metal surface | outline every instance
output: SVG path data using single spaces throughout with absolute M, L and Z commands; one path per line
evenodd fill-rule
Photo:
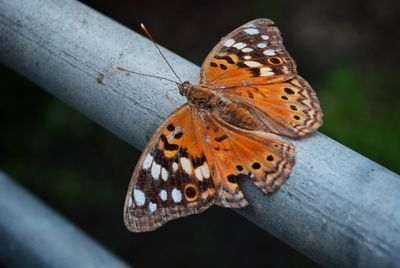
M 0 264 L 2 263 L 8 267 L 48 267 L 67 268 L 71 267 L 94 268 L 125 268 L 129 267 L 85 234 L 33 196 L 27 192 L 0 171 Z
M 171 111 L 184 101 L 175 89 L 167 94 L 172 101 L 166 98 L 167 91 L 175 88 L 175 84 L 142 76 L 124 74 L 115 70 L 117 65 L 140 72 L 175 79 L 149 41 L 106 17 L 79 3 L 71 0 L 0 0 L 0 59 L 4 63 L 137 148 L 142 149 L 154 130 Z M 319 133 L 295 143 L 297 150 L 297 161 L 291 177 L 280 191 L 270 196 L 265 196 L 248 182 L 244 182 L 242 187 L 251 206 L 237 211 L 269 232 L 324 266 L 365 267 L 392 267 L 400 265 L 400 180 L 399 176 L 327 137 Z M 171 64 L 182 78 L 194 82 L 198 80 L 199 68 L 169 51 L 163 49 Z

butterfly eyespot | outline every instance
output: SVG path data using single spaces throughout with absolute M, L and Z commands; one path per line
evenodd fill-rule
M 186 184 L 184 188 L 185 199 L 190 202 L 197 200 L 199 193 L 195 184 Z
M 252 168 L 257 170 L 258 169 L 261 167 L 260 163 L 257 162 L 252 164 Z
M 283 64 L 283 60 L 279 57 L 270 57 L 272 58 L 268 58 L 268 62 L 273 65 L 278 65 Z
M 292 95 L 296 93 L 291 89 L 289 88 L 284 88 L 284 91 L 288 94 Z
M 212 67 L 216 67 L 219 65 L 214 62 L 210 62 L 210 66 Z
M 290 105 L 290 109 L 296 111 L 297 109 L 298 108 L 294 105 Z
M 286 96 L 282 96 L 280 97 L 284 100 L 288 100 L 288 97 Z
M 266 159 L 269 161 L 273 161 L 274 159 L 275 158 L 271 155 L 268 155 Z

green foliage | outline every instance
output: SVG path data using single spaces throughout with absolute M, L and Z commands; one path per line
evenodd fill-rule
M 362 154 L 395 171 L 400 173 L 400 167 L 398 164 L 399 156 L 400 108 L 396 103 L 398 102 L 395 93 L 386 79 L 390 79 L 389 74 L 383 71 L 379 72 L 376 70 L 360 70 L 353 66 L 340 66 L 328 72 L 320 88 L 319 96 L 325 116 L 324 121 L 324 125 L 321 130 L 322 132 Z

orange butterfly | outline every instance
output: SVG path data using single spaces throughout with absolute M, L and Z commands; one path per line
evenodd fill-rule
M 322 125 L 322 112 L 315 93 L 308 83 L 297 74 L 295 63 L 283 45 L 279 30 L 270 19 L 257 19 L 238 28 L 225 37 L 215 46 L 202 65 L 200 82 L 196 86 L 186 81 L 178 84 L 180 94 L 189 101 L 172 113 L 157 130 L 145 148 L 135 168 L 129 187 L 125 202 L 124 215 L 125 224 L 130 231 L 137 232 L 152 231 L 172 219 L 202 212 L 213 204 L 225 207 L 239 208 L 249 205 L 236 182 L 240 175 L 248 175 L 255 185 L 266 193 L 274 192 L 287 180 L 295 161 L 295 147 L 276 134 L 294 138 L 298 138 L 317 130 Z

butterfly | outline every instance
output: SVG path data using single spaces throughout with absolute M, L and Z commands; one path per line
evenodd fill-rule
M 199 84 L 192 84 L 187 81 L 177 84 L 180 94 L 187 98 L 187 102 L 172 113 L 156 131 L 149 141 L 137 163 L 129 185 L 124 208 L 124 221 L 129 230 L 135 232 L 153 231 L 172 219 L 202 212 L 212 205 L 233 208 L 246 207 L 248 203 L 238 185 L 238 180 L 246 176 L 265 193 L 275 192 L 287 179 L 295 162 L 295 149 L 293 145 L 278 135 L 294 138 L 302 137 L 315 131 L 321 126 L 323 116 L 316 94 L 307 82 L 297 74 L 296 64 L 284 47 L 280 31 L 270 19 L 256 19 L 241 26 L 223 38 L 212 50 L 202 64 Z

